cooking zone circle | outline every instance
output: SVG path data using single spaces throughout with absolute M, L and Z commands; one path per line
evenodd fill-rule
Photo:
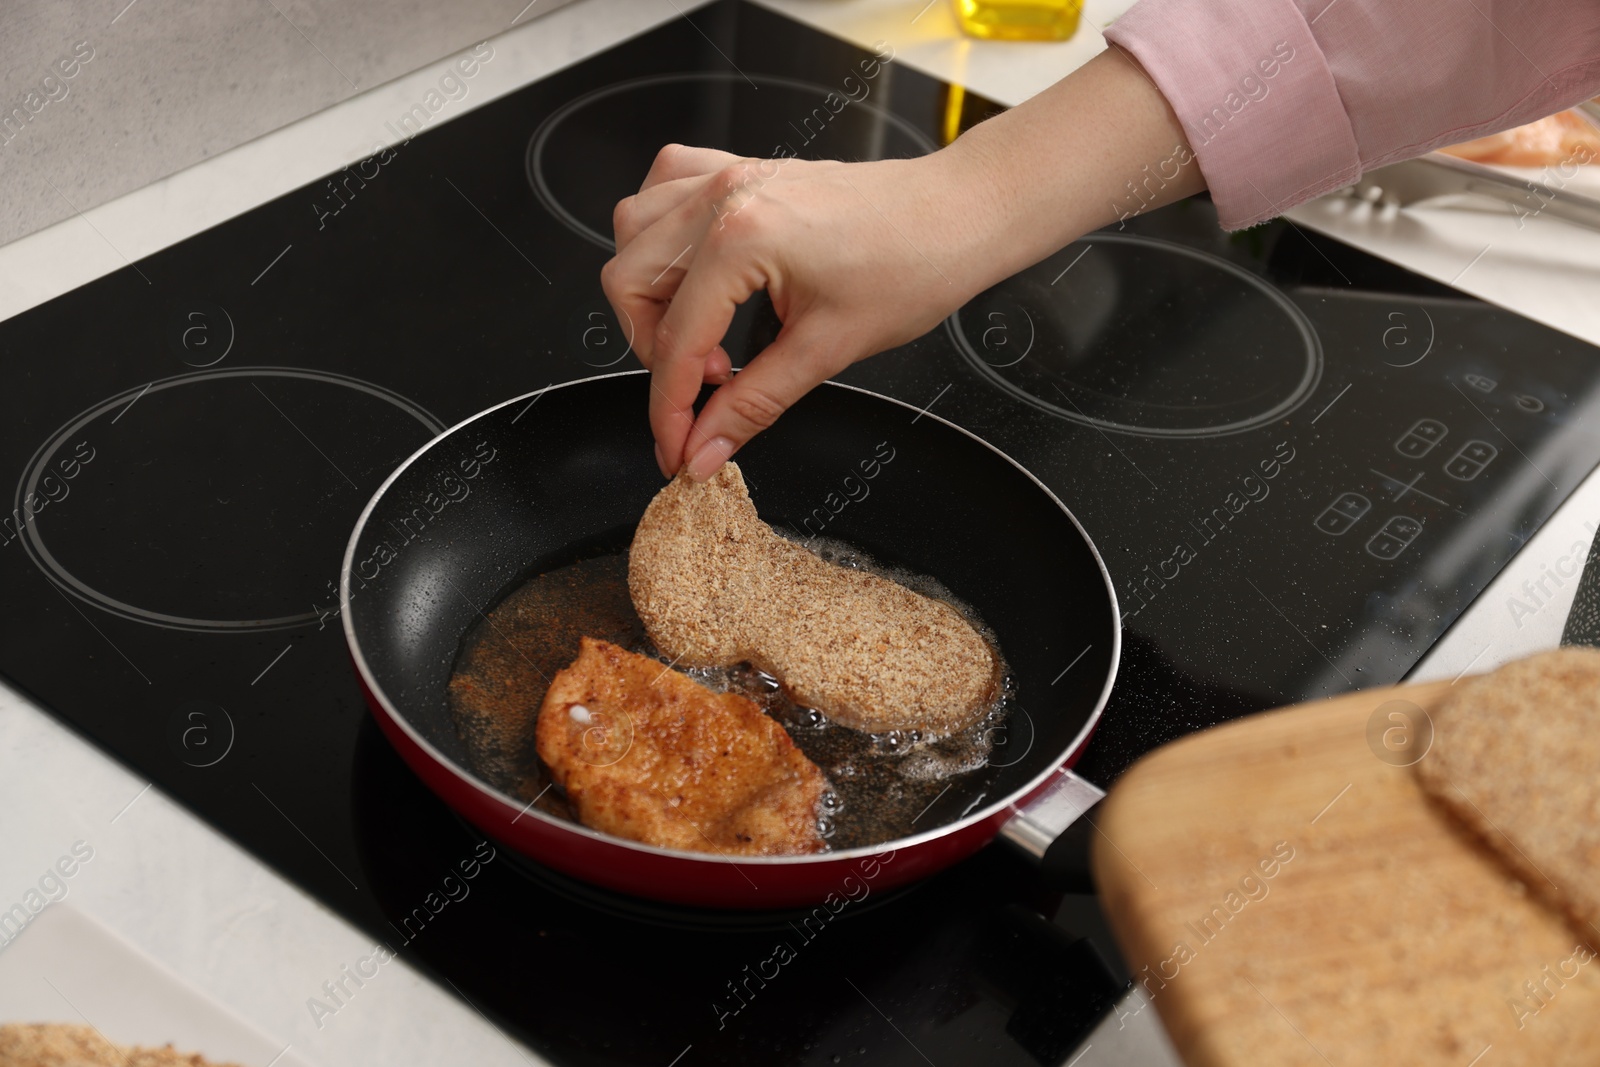
M 1303 313 L 1271 284 L 1223 259 L 1173 243 L 1129 234 L 1095 233 L 978 295 L 947 320 L 947 330 L 966 358 L 1003 389 L 1055 415 L 1106 431 L 1162 438 L 1197 438 L 1232 434 L 1269 424 L 1296 410 L 1315 390 L 1322 374 L 1323 354 L 1318 337 Z
M 259 631 L 316 623 L 336 610 L 339 548 L 373 487 L 408 453 L 445 428 L 431 413 L 381 386 L 339 374 L 294 368 L 248 367 L 185 374 L 128 390 L 85 410 L 54 433 L 35 453 L 17 486 L 11 518 L 26 552 L 61 591 L 123 617 L 167 628 L 198 631 Z M 326 573 L 294 566 L 291 560 L 326 560 Z
M 670 143 L 715 147 L 749 158 L 766 160 L 786 157 L 868 160 L 917 157 L 934 151 L 937 145 L 907 121 L 871 103 L 884 67 L 877 65 L 879 73 L 869 78 L 862 69 L 846 69 L 835 86 L 764 75 L 744 76 L 736 72 L 690 72 L 647 77 L 611 85 L 576 98 L 550 114 L 533 133 L 526 155 L 527 176 L 537 198 L 550 213 L 579 236 L 608 251 L 614 250 L 612 214 L 618 201 L 635 193 L 661 147 Z

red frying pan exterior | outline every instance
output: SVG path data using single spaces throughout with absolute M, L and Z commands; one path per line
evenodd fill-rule
M 716 859 L 697 854 L 629 847 L 631 843 L 592 834 L 575 833 L 565 824 L 527 817 L 525 807 L 486 787 L 424 746 L 376 697 L 362 680 L 363 691 L 386 737 L 419 778 L 458 813 L 491 837 L 554 869 L 608 889 L 691 906 L 751 909 L 796 907 L 858 896 L 868 881 L 875 893 L 922 879 L 968 857 L 993 839 L 1015 810 L 1050 785 L 1049 781 L 984 819 L 913 842 L 888 842 L 879 849 L 859 850 L 807 862 L 790 859 Z M 1081 744 L 1060 767 L 1069 768 L 1082 750 Z

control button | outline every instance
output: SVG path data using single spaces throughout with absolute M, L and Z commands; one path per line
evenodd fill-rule
M 1514 396 L 1516 407 L 1525 412 L 1535 414 L 1545 410 L 1545 404 L 1537 397 L 1526 394 L 1518 394 Z
M 1334 536 L 1341 535 L 1352 527 L 1370 510 L 1371 504 L 1367 498 L 1354 492 L 1346 492 L 1333 501 L 1314 521 L 1315 527 L 1327 534 Z
M 1470 481 L 1476 478 L 1488 464 L 1498 456 L 1498 448 L 1487 442 L 1475 439 L 1467 441 L 1444 466 L 1445 473 L 1451 477 L 1463 481 Z
M 1424 418 L 1415 423 L 1409 431 L 1396 441 L 1395 448 L 1402 456 L 1412 459 L 1420 459 L 1433 449 L 1448 433 L 1447 426 L 1436 420 Z
M 1394 560 L 1417 538 L 1423 526 L 1419 520 L 1403 515 L 1396 515 L 1387 521 L 1381 529 L 1367 542 L 1366 549 L 1368 553 L 1382 560 Z
M 1493 392 L 1498 383 L 1494 380 L 1481 375 L 1473 374 L 1467 374 L 1464 379 L 1468 385 L 1485 393 Z

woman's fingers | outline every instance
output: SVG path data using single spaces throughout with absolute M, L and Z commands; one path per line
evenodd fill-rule
M 619 205 L 614 220 L 619 250 L 602 272 L 603 286 L 619 317 L 631 322 L 634 349 L 651 374 L 649 411 L 658 464 L 669 477 L 683 469 L 703 480 L 816 385 L 863 356 L 909 341 L 944 318 L 964 293 L 980 291 L 962 265 L 973 243 L 952 223 L 940 168 L 926 162 L 895 160 L 861 163 L 743 160 L 712 150 L 670 148 L 662 153 L 640 193 Z M 764 289 L 785 326 L 772 344 L 736 376 L 720 345 L 738 306 Z M 912 246 L 876 205 L 893 202 L 918 243 Z M 694 406 L 705 383 L 721 383 L 697 418 Z M 946 262 L 957 281 L 930 265 Z
M 767 279 L 745 246 L 730 253 L 722 252 L 726 246 L 711 237 L 711 247 L 695 258 L 657 329 L 653 355 L 650 421 L 667 470 L 675 473 L 689 453 L 688 440 L 695 423 L 693 407 L 703 381 L 709 357 L 720 345 L 738 305 L 766 286 Z M 703 438 L 695 444 L 697 449 L 706 443 Z
M 730 380 L 732 373 L 731 358 L 719 343 L 707 356 L 704 375 L 704 381 L 708 384 L 720 385 Z
M 741 157 L 720 150 L 673 144 L 669 144 L 659 150 L 641 187 L 641 193 L 663 183 L 690 177 L 707 175 L 740 161 Z
M 660 183 L 618 202 L 613 213 L 613 228 L 615 245 L 620 252 L 640 234 L 687 200 L 703 192 L 709 176 L 701 174 Z
M 695 196 L 681 202 L 619 249 L 601 270 L 601 285 L 619 320 L 632 322 L 632 344 L 642 363 L 652 367 L 657 330 L 681 281 L 692 264 L 712 217 L 701 196 Z
M 664 471 L 675 472 L 684 460 L 686 440 L 694 421 L 693 405 L 704 381 L 725 381 L 732 367 L 720 344 L 737 305 L 765 285 L 765 278 L 749 269 L 751 246 L 742 243 L 736 256 L 718 255 L 717 250 L 731 247 L 726 226 L 710 230 L 715 208 L 743 189 L 744 167 L 737 165 L 724 168 L 706 180 L 700 192 L 680 202 L 629 241 L 602 270 L 602 285 L 620 320 L 625 314 L 633 324 L 633 347 L 652 374 L 650 415 Z
M 728 381 L 732 371 L 731 359 L 720 345 L 721 332 L 702 347 L 697 363 L 691 356 L 677 355 L 666 372 L 659 372 L 655 350 L 658 331 L 712 217 L 704 191 L 717 172 L 739 157 L 714 150 L 669 146 L 663 149 L 639 194 L 619 202 L 613 216 L 617 253 L 601 271 L 602 287 L 619 320 L 628 324 L 629 341 L 640 363 L 652 372 L 651 422 L 657 433 L 656 459 L 664 474 L 671 478 L 683 461 L 683 444 L 693 424 L 693 404 L 702 383 L 720 385 Z M 670 385 L 670 400 L 660 386 L 660 381 Z
M 721 385 L 730 379 L 732 374 L 731 356 L 719 345 L 708 354 L 705 365 L 703 380 L 706 384 Z M 651 369 L 654 360 L 639 356 L 635 353 L 641 364 L 647 369 Z
M 800 320 L 799 326 L 782 330 L 774 342 L 710 397 L 690 432 L 686 451 L 690 476 L 700 482 L 710 477 L 729 457 L 759 433 L 770 427 L 784 412 L 812 389 L 852 362 L 837 340 L 813 316 Z
M 705 196 L 707 185 L 741 157 L 718 150 L 669 145 L 661 150 L 639 194 L 620 201 L 612 213 L 616 254 L 601 271 L 602 286 L 620 321 L 632 323 L 631 342 L 642 363 L 650 368 L 655 332 L 675 289 L 692 261 L 693 245 L 715 215 Z M 728 372 L 725 354 L 706 369 L 706 379 L 712 382 Z

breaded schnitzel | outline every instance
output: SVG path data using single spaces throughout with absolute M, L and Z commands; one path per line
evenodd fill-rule
M 742 696 L 712 691 L 658 661 L 601 640 L 583 636 L 578 660 L 556 674 L 541 706 L 536 732 L 537 751 L 585 827 L 665 848 L 745 855 L 775 855 L 821 851 L 825 844 L 818 833 L 818 802 L 828 785 L 822 773 L 795 745 L 779 724 Z
M 112 1043 L 90 1025 L 55 1023 L 9 1023 L 0 1026 L 0 1067 L 228 1067 L 194 1053 L 177 1052 L 170 1044 L 164 1047 L 125 1046 Z
M 1475 831 L 1534 891 L 1549 897 L 1586 938 L 1600 921 L 1600 783 L 1596 774 L 1600 753 L 1600 650 L 1587 647 L 1564 647 L 1508 663 L 1487 674 L 1465 680 L 1433 714 L 1433 744 L 1415 769 L 1423 788 Z
M 816 708 L 842 725 L 872 732 L 914 728 L 930 736 L 949 735 L 972 723 L 994 696 L 999 680 L 998 659 L 981 634 L 954 608 L 877 575 L 837 566 L 775 533 L 757 514 L 737 464 L 729 463 L 704 484 L 681 474 L 654 498 L 639 523 L 630 553 L 629 585 L 634 605 L 657 649 L 690 665 L 725 666 L 747 661 L 779 679 L 797 703 Z

